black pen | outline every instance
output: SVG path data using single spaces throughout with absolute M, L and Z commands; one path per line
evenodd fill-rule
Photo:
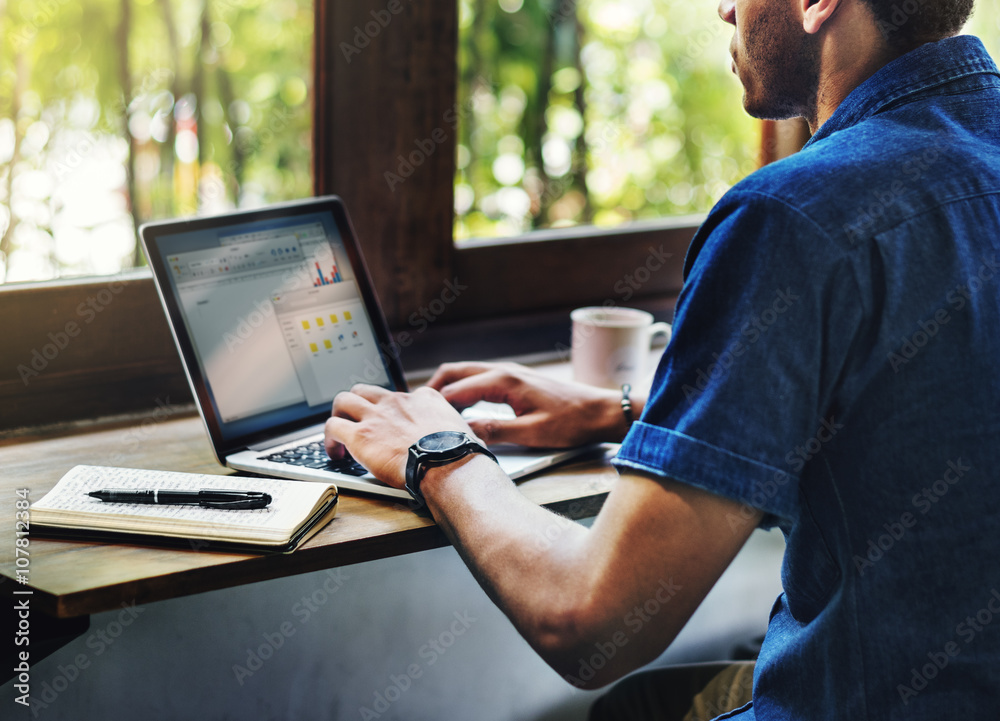
M 90 496 L 111 503 L 132 503 L 166 505 L 198 505 L 205 508 L 226 509 L 258 509 L 267 507 L 272 499 L 268 493 L 227 490 L 218 490 L 206 489 L 198 491 L 111 489 L 104 489 L 87 493 Z

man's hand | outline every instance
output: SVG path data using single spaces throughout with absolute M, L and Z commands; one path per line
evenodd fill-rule
M 621 441 L 628 428 L 620 403 L 620 392 L 556 380 L 523 366 L 511 363 L 488 363 L 468 362 L 443 364 L 428 382 L 429 387 L 439 391 L 453 405 L 460 410 L 483 401 L 509 404 L 517 417 L 511 420 L 486 419 L 470 421 L 470 425 L 477 435 L 489 443 L 514 443 L 532 447 L 564 448 L 592 442 Z M 643 405 L 642 399 L 633 398 L 634 413 L 637 417 Z
M 353 457 L 381 481 L 397 488 L 404 487 L 408 448 L 425 435 L 439 431 L 454 430 L 468 433 L 472 432 L 459 413 L 437 392 L 428 388 L 421 388 L 412 393 L 397 393 L 377 386 L 355 385 L 351 391 L 338 394 L 334 400 L 332 415 L 325 425 L 325 443 L 328 454 L 333 458 L 343 458 L 345 446 Z

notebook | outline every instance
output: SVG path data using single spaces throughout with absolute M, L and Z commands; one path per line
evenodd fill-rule
M 322 447 L 323 427 L 336 394 L 362 382 L 398 391 L 407 391 L 398 350 L 391 337 L 344 204 L 334 195 L 253 210 L 142 225 L 139 234 L 186 374 L 217 459 L 231 468 L 273 477 L 334 483 L 341 489 L 409 499 L 407 492 L 381 483 L 350 458 L 333 462 Z M 592 450 L 592 446 L 553 452 L 501 447 L 493 449 L 504 469 L 514 480 Z
M 338 501 L 337 489 L 332 485 L 264 479 L 79 465 L 69 471 L 53 489 L 31 507 L 31 521 L 44 535 L 70 539 L 113 540 L 135 536 L 137 541 L 188 546 L 193 549 L 264 551 L 288 553 L 319 531 L 336 513 Z M 130 503 L 107 503 L 88 495 L 92 491 L 111 489 L 146 489 L 194 491 L 207 490 L 263 491 L 272 497 L 267 507 L 249 510 L 208 508 L 195 505 L 161 505 Z

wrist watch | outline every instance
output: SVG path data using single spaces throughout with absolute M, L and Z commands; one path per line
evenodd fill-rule
M 417 500 L 424 501 L 420 488 L 420 483 L 428 468 L 446 465 L 473 453 L 481 453 L 496 461 L 496 457 L 481 442 L 465 433 L 457 431 L 440 431 L 423 437 L 409 448 L 406 469 L 405 489 Z

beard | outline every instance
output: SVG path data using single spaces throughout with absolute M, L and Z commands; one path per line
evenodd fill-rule
M 762 119 L 777 120 L 795 117 L 814 118 L 816 111 L 820 56 L 819 38 L 804 31 L 788 6 L 779 11 L 767 11 L 748 19 L 743 35 L 742 54 L 733 53 L 744 89 L 743 103 L 745 109 L 751 116 Z

